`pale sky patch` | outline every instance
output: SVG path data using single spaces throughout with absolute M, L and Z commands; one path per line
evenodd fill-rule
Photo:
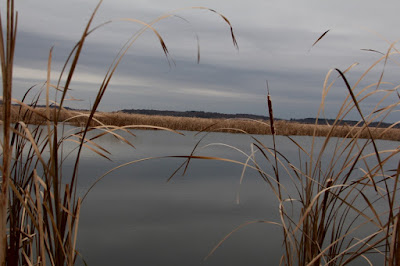
M 211 89 L 191 88 L 188 88 L 184 89 L 179 89 L 175 91 L 178 93 L 188 94 L 190 95 L 197 96 L 210 97 L 229 98 L 233 98 L 240 99 L 248 101 L 258 100 L 260 97 L 260 95 L 249 94 L 243 93 L 231 92 L 223 91 L 216 89 Z

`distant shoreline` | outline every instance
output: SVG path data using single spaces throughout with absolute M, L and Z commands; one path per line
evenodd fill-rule
M 104 112 L 98 111 L 98 113 L 117 113 L 136 114 L 156 116 L 186 117 L 197 118 L 220 119 L 249 119 L 258 120 L 269 121 L 269 117 L 260 115 L 252 114 L 239 113 L 233 114 L 229 114 L 216 112 L 194 111 L 177 111 L 165 110 L 143 109 L 121 109 L 123 110 Z M 285 121 L 294 123 L 307 124 L 312 124 L 325 125 L 329 124 L 331 125 L 335 123 L 335 119 L 329 119 L 319 118 L 317 122 L 315 118 L 299 118 L 283 119 L 275 117 L 275 121 Z M 363 122 L 352 120 L 343 120 L 341 121 L 337 121 L 338 125 L 356 126 L 362 126 Z M 385 122 L 380 123 L 375 121 L 368 125 L 373 128 L 387 128 L 393 125 Z M 67 107 L 63 108 L 69 111 L 88 112 L 90 111 L 86 109 L 75 109 Z M 400 129 L 400 124 L 397 124 L 392 127 Z M 38 108 L 46 108 L 42 104 L 35 107 Z M 13 106 L 18 107 L 17 104 Z
M 268 121 L 270 117 L 260 115 L 239 113 L 235 114 L 228 114 L 215 112 L 193 111 L 176 111 L 162 110 L 140 109 L 124 109 L 116 112 L 121 112 L 131 114 L 156 115 L 164 116 L 185 117 L 207 118 L 218 119 L 246 119 L 263 120 Z M 305 118 L 295 119 L 293 118 L 289 120 L 285 119 L 275 118 L 276 121 L 285 121 L 304 124 L 315 124 L 316 122 L 320 125 L 333 124 L 335 121 L 335 119 L 321 119 L 321 118 L 316 121 L 316 118 Z M 392 125 L 388 123 L 382 123 L 374 122 L 370 124 L 370 127 L 374 127 L 387 128 Z M 344 125 L 353 126 L 360 122 L 359 121 L 349 120 L 344 120 L 339 122 L 340 125 Z M 400 128 L 400 124 L 395 126 L 395 128 Z M 363 126 L 363 123 L 360 123 L 359 126 Z
M 143 129 L 159 129 L 166 128 L 174 130 L 223 132 L 265 135 L 271 134 L 271 130 L 268 117 L 242 114 L 230 115 L 217 113 L 197 112 L 194 111 L 186 112 L 162 111 L 154 110 L 124 110 L 116 112 L 97 112 L 95 117 L 101 124 L 106 125 Z M 327 136 L 329 134 L 334 137 L 347 137 L 370 138 L 368 131 L 360 124 L 356 126 L 357 121 L 343 121 L 335 125 L 333 129 L 334 120 L 320 120 L 315 125 L 315 119 L 308 118 L 299 120 L 282 120 L 278 119 L 274 121 L 275 131 L 277 135 Z M 13 122 L 23 121 L 30 124 L 43 124 L 46 122 L 45 107 L 35 107 L 35 113 L 29 116 L 26 107 L 21 108 L 17 106 L 13 106 Z M 377 124 L 368 126 L 374 138 L 377 139 L 400 141 L 400 128 L 389 128 L 390 124 L 380 124 L 378 128 Z M 77 126 L 81 126 L 85 124 L 87 117 L 81 114 L 87 115 L 89 111 L 85 110 L 81 110 L 65 109 L 61 114 L 60 121 L 66 121 L 70 124 Z

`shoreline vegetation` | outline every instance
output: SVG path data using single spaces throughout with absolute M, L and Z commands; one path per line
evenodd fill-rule
M 115 112 L 96 112 L 94 121 L 92 121 L 93 126 L 102 125 L 122 127 L 127 126 L 134 129 L 136 125 L 143 130 L 143 126 L 150 126 L 166 128 L 174 130 L 238 133 L 261 135 L 271 135 L 271 129 L 268 118 L 262 119 L 261 115 L 259 119 L 247 118 L 240 118 L 246 114 L 231 118 L 212 118 L 181 116 L 192 112 L 183 112 L 161 111 L 155 111 L 160 114 L 153 114 L 133 113 L 134 109 L 128 112 L 124 110 Z M 332 128 L 332 124 L 335 120 L 317 120 L 317 123 L 303 123 L 296 120 L 281 120 L 275 119 L 274 125 L 276 135 L 292 136 L 296 135 L 303 136 L 326 136 Z M 20 106 L 12 105 L 12 124 L 22 120 L 27 124 L 36 124 L 34 125 L 46 124 L 46 108 L 41 106 L 37 107 Z M 333 128 L 332 136 L 344 138 L 356 136 L 359 138 L 369 138 L 369 133 L 361 124 L 354 121 L 342 121 Z M 374 139 L 400 141 L 400 128 L 386 124 L 369 125 Z M 60 113 L 60 121 L 65 121 L 74 126 L 85 126 L 90 111 L 84 110 L 63 109 Z M 30 113 L 29 117 L 25 115 L 29 108 L 36 110 Z M 53 121 L 52 113 L 51 111 L 49 120 Z M 204 117 L 208 113 L 200 112 Z M 162 114 L 162 112 L 168 113 L 169 115 Z M 3 119 L 1 113 L 0 119 Z M 310 121 L 313 119 L 306 119 Z

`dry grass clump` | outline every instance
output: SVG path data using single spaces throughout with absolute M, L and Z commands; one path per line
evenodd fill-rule
M 311 134 L 311 145 L 300 143 L 289 137 L 290 141 L 298 148 L 298 161 L 289 161 L 290 156 L 282 152 L 274 136 L 286 125 L 274 120 L 272 102 L 268 91 L 269 124 L 273 142 L 269 147 L 254 135 L 246 162 L 233 161 L 229 158 L 218 158 L 202 156 L 196 156 L 197 146 L 190 155 L 186 156 L 185 170 L 192 159 L 220 160 L 244 166 L 241 181 L 246 170 L 255 170 L 268 185 L 278 201 L 279 221 L 264 220 L 250 221 L 237 227 L 229 234 L 211 251 L 210 255 L 232 234 L 243 227 L 256 223 L 263 223 L 273 227 L 279 226 L 282 232 L 283 245 L 280 265 L 353 265 L 356 261 L 362 265 L 400 265 L 400 201 L 398 197 L 400 185 L 400 146 L 393 141 L 392 146 L 384 149 L 375 141 L 381 137 L 387 138 L 395 132 L 398 141 L 398 132 L 391 129 L 400 122 L 396 121 L 387 129 L 371 128 L 370 124 L 383 122 L 385 118 L 398 111 L 400 100 L 397 84 L 390 89 L 381 89 L 383 73 L 377 82 L 361 88 L 358 86 L 368 73 L 382 61 L 390 60 L 390 54 L 400 54 L 392 43 L 387 53 L 376 62 L 351 86 L 346 77 L 351 67 L 344 72 L 334 69 L 328 72 L 324 85 L 319 114 L 322 114 L 329 90 L 335 85 L 346 91 L 347 97 L 339 108 L 337 117 L 330 126 L 322 126 L 294 125 L 293 129 L 298 130 L 293 134 Z M 360 116 L 359 124 L 352 126 L 342 126 L 341 123 L 352 110 Z M 360 103 L 375 96 L 376 106 L 368 115 L 361 107 Z M 385 99 L 393 99 L 392 104 L 383 104 Z M 337 134 L 342 134 L 342 138 L 332 138 Z M 290 129 L 282 129 L 290 135 Z M 383 96 L 378 99 L 378 93 Z
M 306 149 L 299 143 L 292 141 L 298 147 L 300 164 L 295 165 L 285 159 L 285 155 L 279 153 L 274 141 L 274 147 L 270 149 L 255 139 L 255 145 L 267 164 L 273 168 L 273 174 L 267 173 L 252 154 L 255 167 L 264 180 L 269 184 L 278 199 L 284 243 L 284 251 L 280 262 L 286 265 L 348 265 L 356 261 L 371 265 L 373 261 L 382 265 L 400 265 L 399 236 L 399 202 L 397 198 L 400 173 L 400 146 L 395 144 L 390 149 L 384 150 L 377 145 L 376 139 L 391 133 L 391 128 L 400 122 L 395 122 L 387 129 L 379 129 L 368 127 L 373 122 L 380 122 L 395 111 L 400 104 L 398 97 L 389 105 L 383 105 L 384 99 L 398 96 L 397 88 L 382 91 L 379 87 L 382 81 L 383 72 L 378 82 L 360 89 L 358 85 L 368 72 L 376 66 L 376 61 L 360 78 L 352 87 L 344 74 L 351 68 L 344 73 L 338 69 L 329 71 L 324 85 L 320 113 L 322 112 L 329 91 L 338 80 L 344 82 L 344 89 L 348 91 L 348 95 L 339 110 L 336 119 L 324 136 L 322 145 L 318 145 L 316 139 L 318 127 L 314 128 L 311 148 Z M 365 115 L 359 103 L 383 91 L 385 95 L 378 100 L 371 114 Z M 354 109 L 360 116 L 360 124 L 353 126 L 340 126 L 339 122 L 344 120 L 348 113 Z M 284 178 L 290 180 L 296 191 L 293 195 L 285 189 L 289 185 L 283 182 Z M 343 131 L 345 138 L 333 140 L 335 131 Z M 388 57 L 393 46 L 378 62 Z M 340 74 L 336 78 L 332 78 L 334 71 Z M 272 103 L 269 101 L 270 113 L 272 118 Z

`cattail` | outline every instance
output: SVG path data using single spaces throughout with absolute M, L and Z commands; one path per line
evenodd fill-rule
M 270 124 L 271 132 L 272 135 L 275 135 L 274 118 L 273 115 L 272 102 L 270 96 L 269 90 L 268 81 L 266 81 L 267 85 L 267 100 L 269 115 Z

